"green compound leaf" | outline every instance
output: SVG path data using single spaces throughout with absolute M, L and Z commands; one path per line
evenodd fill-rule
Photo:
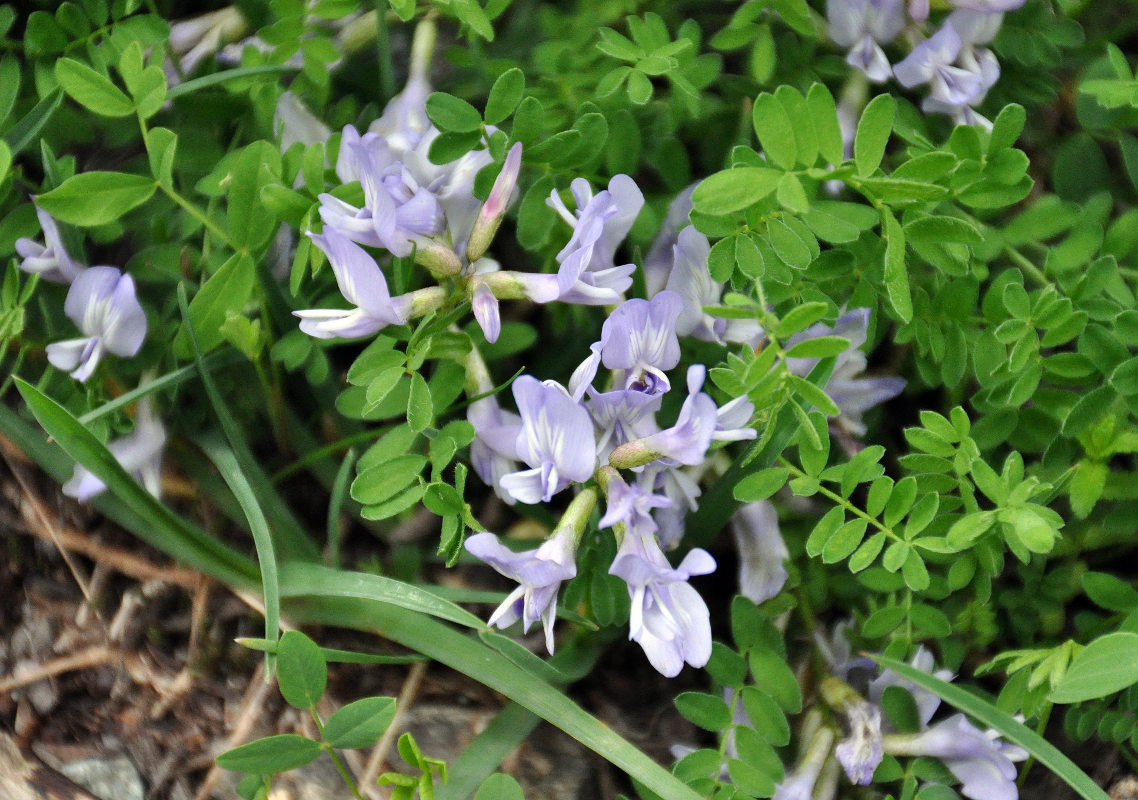
M 882 160 L 887 142 L 893 127 L 895 105 L 892 96 L 888 94 L 881 94 L 874 98 L 866 107 L 858 124 L 854 144 L 854 159 L 859 177 L 868 177 L 876 171 Z
M 1109 800 L 1108 795 L 1085 773 L 1066 756 L 1043 738 L 990 703 L 973 694 L 965 688 L 947 683 L 907 664 L 890 658 L 869 654 L 874 661 L 940 697 L 949 704 L 972 717 L 984 727 L 989 727 L 998 731 L 1008 740 L 1023 747 L 1043 765 L 1060 777 L 1085 800 Z
M 130 98 L 105 75 L 79 61 L 65 57 L 55 63 L 55 77 L 66 93 L 86 108 L 100 115 L 110 117 L 125 117 L 134 114 L 134 105 Z
M 323 731 L 323 738 L 331 747 L 352 749 L 371 746 L 378 740 L 392 723 L 395 711 L 395 699 L 388 697 L 369 697 L 351 703 L 339 709 L 328 719 Z
M 479 130 L 482 124 L 482 116 L 471 104 L 455 96 L 440 92 L 434 92 L 426 99 L 426 111 L 429 118 L 442 130 L 462 133 L 475 131 Z
M 726 215 L 743 209 L 765 198 L 777 189 L 783 173 L 777 170 L 763 167 L 743 167 L 714 173 L 697 186 L 692 196 L 694 209 L 703 213 L 715 215 Z
M 92 171 L 75 175 L 56 188 L 35 198 L 38 205 L 58 220 L 80 226 L 92 227 L 105 224 L 114 220 L 148 200 L 157 188 L 157 184 L 153 178 L 133 174 L 104 171 Z
M 279 688 L 284 699 L 293 707 L 303 710 L 314 708 L 326 689 L 328 676 L 326 663 L 319 646 L 306 635 L 298 631 L 287 631 L 281 637 L 277 647 L 277 675 Z
M 322 751 L 320 743 L 296 734 L 282 734 L 261 739 L 239 747 L 217 756 L 217 764 L 224 769 L 256 775 L 274 774 L 304 766 L 318 757 Z
M 1138 682 L 1138 634 L 1130 632 L 1116 632 L 1101 637 L 1093 641 L 1072 660 L 1065 675 L 1048 699 L 1056 703 L 1077 703 L 1106 696 L 1125 689 Z

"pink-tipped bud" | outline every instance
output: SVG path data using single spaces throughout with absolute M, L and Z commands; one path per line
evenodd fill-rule
M 507 154 L 502 168 L 480 212 L 468 242 L 467 259 L 472 262 L 479 258 L 485 253 L 497 232 L 516 186 L 520 171 L 522 154 L 522 142 L 516 142 Z

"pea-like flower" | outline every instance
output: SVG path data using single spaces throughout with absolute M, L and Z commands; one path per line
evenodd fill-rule
M 630 531 L 624 536 L 609 572 L 623 579 L 628 586 L 631 602 L 629 638 L 639 643 L 653 667 L 666 677 L 675 677 L 686 663 L 697 668 L 706 665 L 711 653 L 711 635 L 708 609 L 698 592 L 686 582 L 692 576 L 712 573 L 716 566 L 714 559 L 703 549 L 695 549 L 688 553 L 678 567 L 672 568 L 663 553 L 655 536 Z
M 860 70 L 873 82 L 883 83 L 891 76 L 890 63 L 880 45 L 890 43 L 905 27 L 905 12 L 902 0 L 827 0 L 828 31 L 831 38 L 837 45 L 850 48 L 846 60 L 850 66 Z
M 153 411 L 150 399 L 146 397 L 139 402 L 133 431 L 108 443 L 107 448 L 125 470 L 137 479 L 154 496 L 160 496 L 162 451 L 166 440 L 164 427 Z M 63 493 L 84 503 L 106 490 L 105 484 L 84 467 L 76 465 L 72 478 L 63 486 Z
M 596 466 L 593 426 L 587 411 L 571 397 L 564 387 L 553 381 L 540 382 L 531 376 L 522 376 L 513 383 L 513 391 L 523 426 L 516 439 L 516 450 L 520 459 L 532 468 L 502 476 L 500 483 L 503 489 L 515 499 L 526 504 L 545 502 L 573 482 L 582 482 L 591 477 Z
M 539 618 L 543 625 L 547 649 L 552 654 L 554 650 L 553 627 L 556 615 L 556 602 L 561 582 L 573 578 L 577 572 L 575 560 L 575 534 L 571 528 L 561 528 L 535 550 L 515 552 L 504 546 L 493 533 L 482 533 L 469 537 L 465 543 L 467 550 L 503 575 L 519 582 L 519 586 L 510 593 L 489 619 L 489 624 L 504 628 L 521 619 L 526 633 Z
M 301 330 L 317 338 L 356 337 L 370 335 L 387 326 L 405 324 L 412 307 L 410 295 L 391 297 L 383 274 L 378 265 L 364 250 L 333 227 L 328 226 L 322 234 L 308 234 L 327 256 L 342 295 L 357 307 L 350 310 L 328 309 L 312 309 L 292 312 L 300 319 Z
M 137 300 L 133 278 L 110 266 L 97 266 L 85 270 L 75 278 L 65 300 L 64 311 L 85 336 L 51 344 L 47 348 L 48 361 L 57 368 L 69 372 L 73 378 L 83 382 L 88 379 L 106 352 L 123 357 L 133 357 L 143 345 L 147 329 L 146 314 Z
M 24 236 L 16 240 L 15 249 L 22 260 L 19 265 L 20 269 L 30 273 L 39 274 L 43 280 L 56 283 L 71 283 L 86 268 L 71 257 L 64 246 L 57 224 L 51 216 L 36 205 L 36 213 L 42 229 L 45 242 L 44 246 Z

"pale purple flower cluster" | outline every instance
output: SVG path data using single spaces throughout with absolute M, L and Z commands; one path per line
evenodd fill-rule
M 608 505 L 600 526 L 615 528 L 620 545 L 610 572 L 626 581 L 631 599 L 630 637 L 640 643 L 653 666 L 668 677 L 677 674 L 685 663 L 701 667 L 709 657 L 711 645 L 708 609 L 687 579 L 714 571 L 715 561 L 704 550 L 692 550 L 676 568 L 669 563 L 663 549 L 680 543 L 683 513 L 696 507 L 700 491 L 696 471 L 702 468 L 712 442 L 755 438 L 756 430 L 747 427 L 754 408 L 745 397 L 720 406 L 702 390 L 706 368 L 693 364 L 686 373 L 687 396 L 674 423 L 665 427 L 655 419 L 664 395 L 672 388 L 668 372 L 679 366 L 680 350 L 676 327 L 684 302 L 676 292 L 664 290 L 650 300 L 631 299 L 614 308 L 602 327 L 601 339 L 590 347 L 590 356 L 575 370 L 568 387 L 524 375 L 512 384 L 518 414 L 502 410 L 493 396 L 475 401 L 467 414 L 478 435 L 470 448 L 473 468 L 507 502 L 540 503 L 575 483 L 583 483 L 602 470 Z M 630 484 L 605 463 L 634 470 L 635 481 Z M 610 370 L 601 390 L 595 385 L 601 365 Z M 538 578 L 522 580 L 533 590 Z M 593 241 L 593 258 L 603 239 Z M 611 255 L 603 255 L 602 263 L 611 263 Z
M 891 65 L 883 47 L 894 41 L 910 23 L 915 34 L 924 29 L 929 10 L 928 0 L 914 0 L 906 7 L 903 0 L 827 0 L 827 13 L 830 38 L 840 46 L 848 48 L 847 63 L 862 72 L 874 83 L 884 83 L 892 77 L 907 89 L 927 84 L 930 92 L 922 101 L 922 111 L 950 115 L 957 124 L 979 125 L 990 128 L 990 122 L 975 111 L 1000 75 L 999 63 L 993 53 L 982 45 L 989 43 L 999 30 L 1004 13 L 1022 7 L 1024 0 L 952 0 L 953 11 L 935 33 L 922 41 L 899 63 Z
M 350 311 L 308 310 L 295 312 L 307 333 L 324 338 L 360 336 L 432 311 L 435 297 L 390 296 L 378 264 L 362 247 L 382 249 L 396 257 L 412 257 L 439 278 L 458 278 L 465 287 L 475 318 L 490 343 L 496 341 L 501 329 L 499 299 L 527 299 L 541 304 L 554 301 L 590 305 L 619 304 L 632 281 L 633 264 L 615 264 L 615 254 L 643 206 L 643 196 L 633 180 L 625 175 L 614 176 L 607 189 L 594 193 L 587 181 L 578 177 L 570 186 L 577 210 L 571 212 L 555 189 L 548 202 L 572 229 L 569 241 L 557 255 L 557 273 L 506 272 L 484 255 L 515 193 L 521 167 L 522 145 L 515 142 L 485 203 L 480 202 L 473 193 L 475 174 L 493 161 L 488 149 L 475 150 L 446 165 L 434 165 L 427 156 L 431 145 L 440 134 L 426 115 L 425 104 L 430 91 L 427 73 L 429 50 L 417 33 L 410 79 L 404 91 L 391 100 L 380 118 L 363 135 L 349 124 L 343 131 L 335 170 L 342 183 L 360 183 L 364 202 L 360 207 L 329 193 L 321 194 L 319 212 L 324 225 L 323 234 L 312 239 L 331 260 L 341 292 L 356 308 Z M 278 105 L 283 141 L 306 141 L 325 135 L 318 121 L 292 101 Z M 382 287 L 375 297 L 363 298 L 358 287 Z

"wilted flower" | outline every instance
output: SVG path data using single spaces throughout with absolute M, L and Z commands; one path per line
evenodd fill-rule
M 22 260 L 19 265 L 20 269 L 30 273 L 39 274 L 42 279 L 56 283 L 71 283 L 85 268 L 69 255 L 62 241 L 58 227 L 54 219 L 36 205 L 36 211 L 44 236 L 45 244 L 41 245 L 33 240 L 23 237 L 16 240 L 15 249 Z
M 504 628 L 522 618 L 524 629 L 527 633 L 534 622 L 540 619 L 544 628 L 547 651 L 554 652 L 553 626 L 556 615 L 556 601 L 561 582 L 573 578 L 577 572 L 575 560 L 576 544 L 574 530 L 562 527 L 537 549 L 517 553 L 506 548 L 493 533 L 480 533 L 468 538 L 465 543 L 467 550 L 502 574 L 520 583 L 490 617 L 488 624 Z
M 125 470 L 141 482 L 152 495 L 159 496 L 161 487 L 160 475 L 162 450 L 167 437 L 161 421 L 155 416 L 149 397 L 144 397 L 139 403 L 133 431 L 107 444 L 107 448 Z M 105 484 L 84 467 L 76 465 L 72 478 L 63 486 L 63 493 L 82 502 L 86 502 L 106 490 Z
M 137 299 L 132 278 L 109 266 L 97 266 L 85 270 L 74 279 L 65 301 L 64 311 L 85 336 L 47 345 L 47 358 L 55 368 L 70 372 L 72 377 L 82 382 L 89 379 L 105 351 L 123 357 L 133 357 L 143 345 L 147 329 L 146 315 Z

